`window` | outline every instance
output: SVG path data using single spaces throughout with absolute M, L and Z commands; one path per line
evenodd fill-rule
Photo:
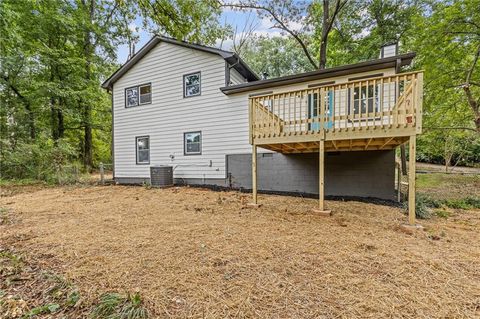
M 357 115 L 361 113 L 363 117 L 369 117 L 365 115 L 368 113 L 379 112 L 379 105 L 380 85 L 374 86 L 372 85 L 367 86 L 355 87 L 353 91 L 353 109 L 350 103 L 350 96 L 348 100 L 349 106 L 349 114 Z M 351 88 L 348 93 L 351 94 Z
M 312 94 L 308 94 L 308 119 L 316 119 L 313 123 L 308 124 L 309 130 L 319 131 L 320 126 L 320 121 L 318 112 L 320 107 L 318 99 L 318 93 L 314 93 Z M 329 89 L 324 97 L 325 105 L 324 127 L 330 129 L 333 125 L 332 119 L 333 113 L 331 110 L 334 106 L 334 98 L 335 92 Z
M 151 103 L 152 99 L 151 98 L 151 84 L 143 84 L 145 85 L 141 85 L 125 89 L 126 107 L 134 107 L 140 105 L 147 104 Z
M 188 97 L 200 95 L 201 93 L 201 77 L 200 72 L 199 72 L 191 74 L 185 75 L 184 76 L 184 97 Z
M 201 132 L 190 132 L 188 133 L 184 133 L 184 154 L 187 155 L 196 155 L 201 154 Z
M 139 86 L 140 96 L 140 104 L 146 104 L 151 103 L 151 86 L 152 85 L 149 84 L 145 85 Z
M 149 164 L 150 162 L 150 153 L 149 136 L 144 136 L 140 137 L 136 137 L 136 163 L 139 164 Z

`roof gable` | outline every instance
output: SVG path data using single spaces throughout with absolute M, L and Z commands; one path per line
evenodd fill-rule
M 232 52 L 210 47 L 186 42 L 167 37 L 156 35 L 149 40 L 139 51 L 128 60 L 107 79 L 101 86 L 106 89 L 111 89 L 114 83 L 119 79 L 127 72 L 159 43 L 162 42 L 168 43 L 196 50 L 219 55 L 249 81 L 255 81 L 259 79 L 258 77 L 248 66 L 242 59 Z

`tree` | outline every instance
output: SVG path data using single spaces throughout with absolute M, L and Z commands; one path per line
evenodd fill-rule
M 266 37 L 251 37 L 242 50 L 242 57 L 247 63 L 257 74 L 261 74 L 265 73 L 272 77 L 276 77 L 310 71 L 313 69 L 310 63 L 294 39 L 291 38 L 277 37 L 270 38 Z
M 269 1 L 244 1 L 233 3 L 223 3 L 222 6 L 228 7 L 240 10 L 256 10 L 261 18 L 268 18 L 273 24 L 273 28 L 279 29 L 293 38 L 302 49 L 303 53 L 314 69 L 324 69 L 327 64 L 327 46 L 329 35 L 337 18 L 349 0 L 322 0 L 321 5 L 318 1 L 308 4 L 303 2 L 275 0 Z M 320 46 L 317 54 L 312 53 L 309 41 L 313 38 L 307 35 L 312 31 L 312 27 L 314 33 L 320 32 Z M 294 28 L 300 24 L 300 28 Z
M 230 29 L 220 27 L 218 20 L 221 13 L 221 4 L 216 0 L 142 0 L 138 1 L 125 2 L 125 6 L 137 6 L 144 19 L 144 26 L 154 33 L 166 34 L 177 39 L 195 43 L 214 44 L 217 39 L 226 37 L 229 33 Z
M 420 52 L 416 62 L 425 70 L 426 78 L 426 98 L 427 114 L 441 113 L 441 117 L 448 117 L 452 119 L 449 123 L 445 123 L 442 127 L 473 129 L 480 133 L 480 115 L 479 111 L 480 97 L 480 9 L 480 0 L 459 0 L 451 3 L 437 2 L 433 7 L 432 13 L 427 16 L 418 16 L 414 22 L 416 26 L 409 36 L 409 46 Z

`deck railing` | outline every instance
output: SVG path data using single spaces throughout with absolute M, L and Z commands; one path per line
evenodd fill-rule
M 420 133 L 421 127 L 422 98 L 423 90 L 423 72 L 411 72 L 389 76 L 372 78 L 300 90 L 251 97 L 249 102 L 251 142 L 255 139 L 282 137 L 301 135 L 318 135 L 323 133 L 333 138 L 336 134 L 342 136 L 347 132 L 354 138 L 356 132 L 363 132 L 383 128 L 383 132 L 394 131 L 411 134 Z

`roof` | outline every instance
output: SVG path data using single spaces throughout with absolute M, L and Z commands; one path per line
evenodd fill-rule
M 362 62 L 359 63 L 324 69 L 303 73 L 262 80 L 230 86 L 222 87 L 221 91 L 227 95 L 237 93 L 245 92 L 258 89 L 270 88 L 284 85 L 293 84 L 300 82 L 309 81 L 346 75 L 363 72 L 383 69 L 393 67 L 398 68 L 402 66 L 410 65 L 416 54 L 414 52 Z
M 159 35 L 154 35 L 144 46 L 109 77 L 101 86 L 106 89 L 111 89 L 114 83 L 120 78 L 132 67 L 160 42 L 164 42 L 181 46 L 188 48 L 219 55 L 249 81 L 255 81 L 260 79 L 236 53 L 202 45 L 190 43 Z

